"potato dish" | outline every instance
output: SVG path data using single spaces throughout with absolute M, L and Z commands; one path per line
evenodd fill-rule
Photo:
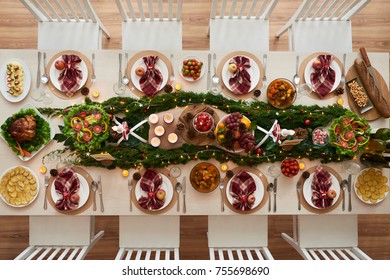
M 269 103 L 273 106 L 277 108 L 282 109 L 286 108 L 290 106 L 294 103 L 296 96 L 296 91 L 294 86 L 291 82 L 286 79 L 277 79 L 273 81 L 272 81 L 268 87 L 267 90 L 267 98 Z
M 388 178 L 384 176 L 381 170 L 373 168 L 369 168 L 361 171 L 358 177 L 355 185 L 356 187 L 356 191 L 359 197 L 365 202 L 374 204 L 379 202 L 384 199 L 389 191 Z
M 214 190 L 219 184 L 220 180 L 220 174 L 218 170 L 213 164 L 207 163 L 200 163 L 195 166 L 192 170 L 190 176 L 190 180 L 193 187 L 197 190 L 201 192 L 210 192 Z

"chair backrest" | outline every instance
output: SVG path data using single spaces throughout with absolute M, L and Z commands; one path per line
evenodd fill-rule
M 324 20 L 335 21 L 343 21 L 350 20 L 352 16 L 359 12 L 364 6 L 368 4 L 370 0 L 304 0 L 294 15 L 293 18 L 294 21 L 305 20 L 319 20 L 326 21 Z
M 117 5 L 121 15 L 123 21 L 161 21 L 165 20 L 174 21 L 182 21 L 182 0 L 168 0 L 168 2 L 161 0 L 156 1 L 150 0 L 146 1 L 138 0 L 116 0 Z
M 211 13 L 211 19 L 220 18 L 226 18 L 230 19 L 234 18 L 243 19 L 257 19 L 268 20 L 270 15 L 272 12 L 278 1 L 279 0 L 217 0 L 213 0 L 212 8 Z

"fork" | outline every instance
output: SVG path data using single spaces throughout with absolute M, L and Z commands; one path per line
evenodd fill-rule
M 130 196 L 130 200 L 129 207 L 130 212 L 132 212 L 132 178 L 129 178 L 128 181 L 128 187 Z
M 340 87 L 343 88 L 344 88 L 345 82 L 345 65 L 346 57 L 346 53 L 344 53 L 343 56 L 343 70 L 341 76 L 340 83 Z
M 299 181 L 297 184 L 298 201 L 298 209 L 300 212 L 301 208 L 301 194 L 303 183 L 302 181 Z
M 262 81 L 262 85 L 263 87 L 267 87 L 267 79 L 266 75 L 267 61 L 267 54 L 264 54 L 263 57 L 264 74 Z
M 224 212 L 224 197 L 223 195 L 224 185 L 223 183 L 225 179 L 222 179 L 222 180 L 219 186 L 221 194 L 221 211 Z
M 47 190 L 49 183 L 49 178 L 50 177 L 46 176 L 44 178 L 44 186 L 45 190 L 44 205 L 43 207 L 46 211 L 47 209 Z
M 271 202 L 272 198 L 271 197 L 271 193 L 273 190 L 273 183 L 269 183 L 267 186 L 267 191 L 269 196 L 268 207 L 268 212 L 271 212 Z
M 96 80 L 95 69 L 95 53 L 92 53 L 92 70 L 91 83 L 94 84 Z
M 175 76 L 174 71 L 175 71 L 174 64 L 174 55 L 172 54 L 171 53 L 170 58 L 172 67 L 172 71 L 170 77 L 170 81 L 172 84 L 175 80 Z

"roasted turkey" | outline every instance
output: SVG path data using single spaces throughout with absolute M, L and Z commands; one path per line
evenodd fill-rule
M 36 121 L 33 115 L 27 115 L 16 120 L 9 126 L 8 130 L 12 136 L 17 142 L 21 143 L 26 141 L 30 141 L 35 137 L 36 133 Z

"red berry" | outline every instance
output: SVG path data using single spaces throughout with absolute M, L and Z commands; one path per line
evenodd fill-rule
M 304 122 L 305 125 L 308 126 L 310 125 L 311 121 L 308 119 L 307 118 Z

